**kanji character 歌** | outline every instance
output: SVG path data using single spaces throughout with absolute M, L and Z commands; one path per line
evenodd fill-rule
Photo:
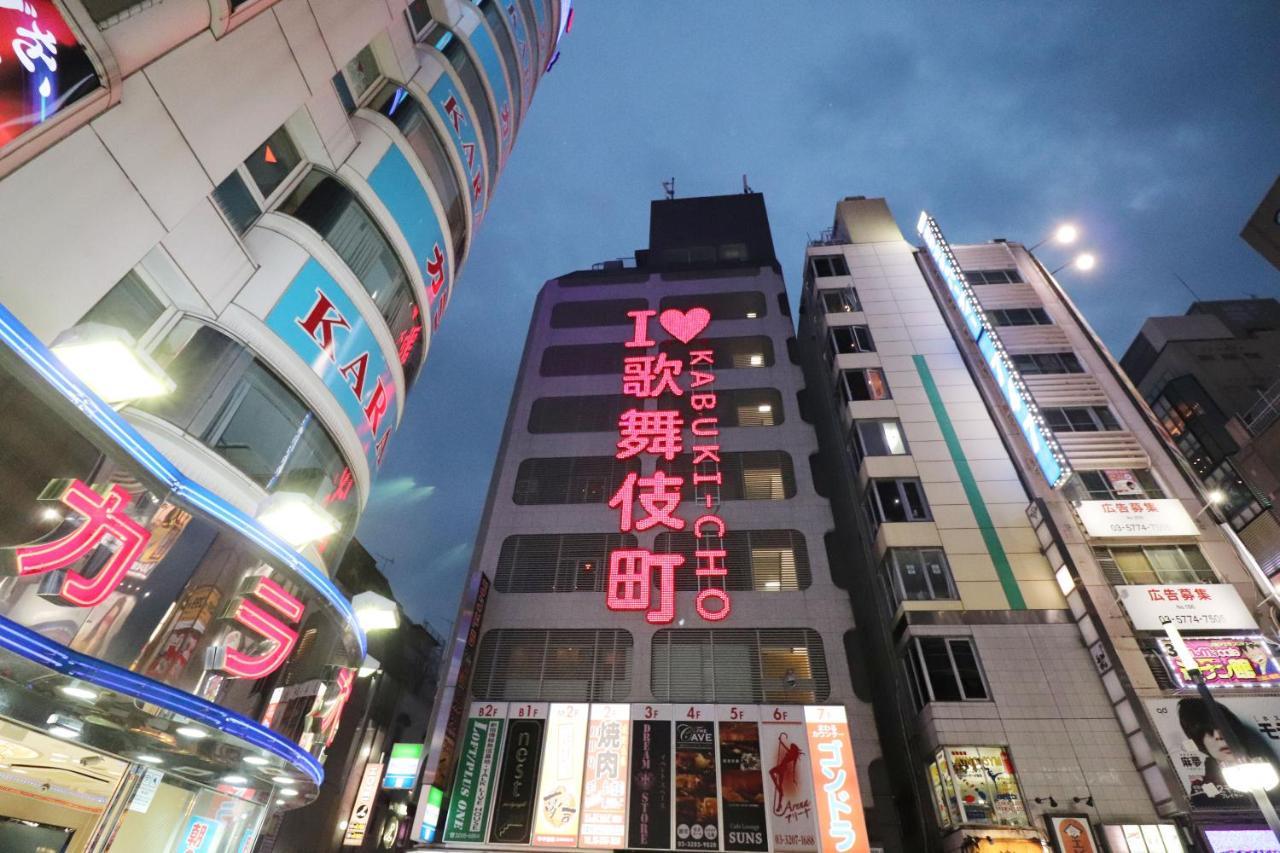
M 655 356 L 629 356 L 624 358 L 622 392 L 626 395 L 641 398 L 656 398 L 666 391 L 678 397 L 683 395 L 683 391 L 674 380 L 683 372 L 683 362 L 678 359 L 669 359 L 664 352 Z

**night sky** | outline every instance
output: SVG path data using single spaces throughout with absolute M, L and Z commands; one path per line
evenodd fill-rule
M 1280 16 L 1274 2 L 1184 3 L 808 2 L 581 1 L 560 62 L 541 84 L 373 491 L 358 537 L 378 557 L 408 612 L 446 633 L 451 626 L 479 522 L 534 299 L 544 280 L 645 247 L 649 204 L 673 175 L 679 197 L 739 192 L 743 173 L 765 200 L 793 302 L 797 298 L 805 240 L 830 226 L 836 201 L 846 195 L 885 196 L 909 239 L 919 210 L 928 208 L 953 244 L 1005 237 L 1032 245 L 1066 219 L 1082 228 L 1078 249 L 1096 253 L 1100 264 L 1089 274 L 1066 270 L 1058 277 L 1118 357 L 1147 316 L 1184 313 L 1191 299 L 1175 272 L 1203 298 L 1280 297 L 1280 276 L 1239 238 L 1240 229 L 1280 171 Z M 1037 253 L 1054 267 L 1072 254 L 1047 245 Z

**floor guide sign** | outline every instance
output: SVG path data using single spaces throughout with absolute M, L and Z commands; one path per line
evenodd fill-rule
M 870 853 L 846 713 L 843 706 L 778 706 L 546 703 L 481 703 L 473 703 L 461 739 L 443 839 L 451 845 L 487 848 L 495 844 L 552 848 L 826 853 Z

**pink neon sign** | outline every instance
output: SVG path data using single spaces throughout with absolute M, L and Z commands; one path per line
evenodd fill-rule
M 255 580 L 245 596 L 237 600 L 229 610 L 227 618 L 261 638 L 266 644 L 265 651 L 250 653 L 227 644 L 216 647 L 214 669 L 228 676 L 249 679 L 259 679 L 277 670 L 289 656 L 297 642 L 297 632 L 289 626 L 301 621 L 304 611 L 304 605 L 275 581 L 265 577 L 260 577 Z M 250 598 L 263 604 L 287 620 L 287 624 Z
M 623 362 L 622 393 L 642 402 L 668 393 L 679 398 L 687 391 L 680 383 L 682 376 L 688 385 L 690 407 L 695 414 L 691 424 L 693 463 L 691 482 L 693 500 L 707 510 L 693 522 L 693 531 L 698 538 L 694 570 L 699 578 L 722 578 L 727 575 L 723 542 L 726 526 L 719 514 L 718 487 L 722 481 L 719 444 L 700 439 L 718 439 L 715 391 L 694 391 L 714 383 L 714 353 L 708 349 L 690 349 L 686 360 L 663 353 L 626 355 Z M 650 624 L 668 624 L 675 619 L 675 571 L 686 563 L 680 554 L 656 554 L 646 549 L 626 548 L 610 553 L 605 605 L 612 611 L 643 611 Z M 678 515 L 686 479 L 659 468 L 649 477 L 630 471 L 607 505 L 619 511 L 619 532 L 646 531 L 659 526 L 680 532 L 688 522 Z M 669 463 L 685 452 L 683 413 L 672 409 L 648 410 L 633 407 L 621 413 L 615 459 L 624 460 L 647 454 Z M 706 308 L 697 307 L 686 310 L 635 310 L 626 314 L 633 320 L 632 337 L 623 346 L 630 350 L 648 350 L 656 345 L 649 333 L 649 322 L 654 316 L 669 335 L 687 346 L 708 327 L 712 316 Z M 732 607 L 727 591 L 720 586 L 700 589 L 694 606 L 704 621 L 721 621 L 729 616 Z M 654 572 L 657 576 L 657 596 L 653 591 Z M 718 608 L 707 606 L 714 600 Z

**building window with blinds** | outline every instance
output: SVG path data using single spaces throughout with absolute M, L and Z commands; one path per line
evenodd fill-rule
M 1093 551 L 1107 581 L 1116 585 L 1132 584 L 1143 585 L 1192 583 L 1218 583 L 1211 567 L 1197 546 L 1189 545 L 1149 545 L 1132 547 L 1118 547 L 1094 546 Z
M 775 530 L 731 530 L 721 539 L 704 538 L 700 540 L 690 532 L 658 534 L 654 547 L 654 553 L 678 553 L 685 557 L 684 568 L 696 565 L 695 552 L 700 547 L 722 549 L 727 552 L 724 562 L 728 574 L 722 578 L 701 578 L 691 571 L 677 570 L 675 574 L 677 591 L 696 591 L 711 585 L 734 591 L 794 591 L 808 588 L 811 583 L 811 572 L 805 538 L 799 530 Z M 655 573 L 653 579 L 656 585 L 660 577 Z
M 829 676 L 821 639 L 815 630 L 804 628 L 790 629 L 706 629 L 658 630 L 653 637 L 651 651 L 651 690 L 657 702 L 723 702 L 761 703 L 771 702 L 803 704 L 827 701 L 830 694 Z
M 637 547 L 637 539 L 633 534 L 532 534 L 508 536 L 503 542 L 497 562 L 495 584 L 500 593 L 529 593 L 603 591 L 609 553 L 616 549 Z
M 639 473 L 640 461 L 637 456 L 623 461 L 608 457 L 549 457 L 524 459 L 519 466 L 513 492 L 513 501 L 518 505 L 537 505 L 603 503 L 615 493 L 629 473 Z
M 785 417 L 780 391 L 772 388 L 757 388 L 735 389 L 721 388 L 716 391 L 716 405 L 713 409 L 696 411 L 691 407 L 691 395 L 685 394 L 678 397 L 666 394 L 659 398 L 658 409 L 675 409 L 681 411 L 686 423 L 691 423 L 695 417 L 717 417 L 720 428 L 741 427 L 774 426 L 783 423 Z
M 659 309 L 664 311 L 668 309 L 685 310 L 698 307 L 708 310 L 713 321 L 726 320 L 755 319 L 766 316 L 767 302 L 763 293 L 756 291 L 740 291 L 738 292 L 675 295 L 663 297 L 660 302 Z
M 685 353 L 690 349 L 712 350 L 714 362 L 712 366 L 716 369 L 725 369 L 771 367 L 775 362 L 774 348 L 771 339 L 765 336 L 735 337 L 700 339 L 693 345 L 687 345 L 677 341 L 670 340 L 662 342 L 659 346 L 660 351 L 672 358 L 685 359 Z
M 721 451 L 718 467 L 721 475 L 720 500 L 784 500 L 794 497 L 796 490 L 794 468 L 790 455 L 783 451 L 763 451 L 725 452 Z M 670 473 L 683 478 L 682 497 L 686 500 L 693 500 L 694 494 L 692 454 L 685 454 L 670 464 Z M 701 463 L 697 470 L 700 475 L 714 473 L 716 467 L 710 463 Z M 704 493 L 705 486 L 700 486 L 699 495 Z
M 593 630 L 495 629 L 485 633 L 481 641 L 471 685 L 473 698 L 483 701 L 619 701 L 629 699 L 634 641 L 629 632 L 622 630 Z

